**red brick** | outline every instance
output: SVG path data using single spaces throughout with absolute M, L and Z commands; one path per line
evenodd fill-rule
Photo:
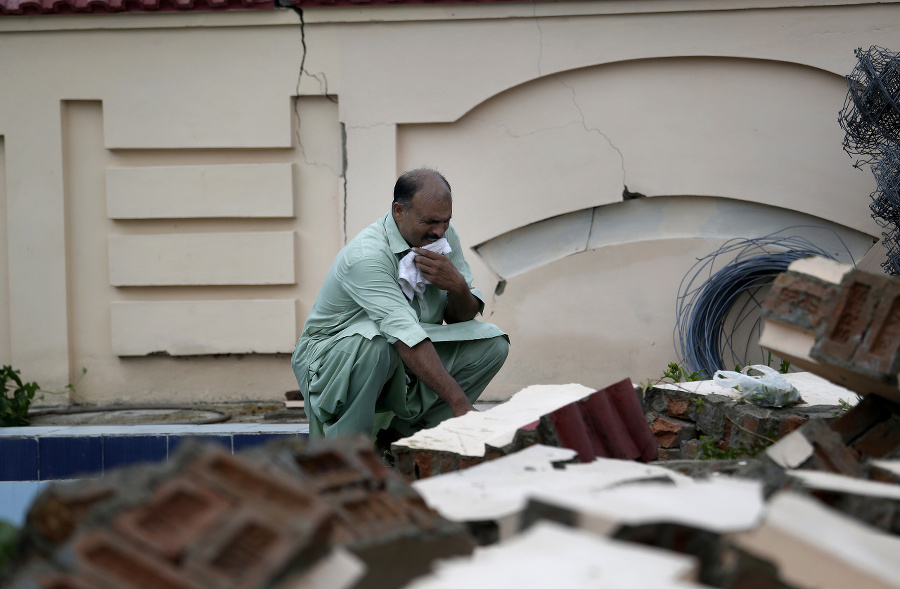
M 885 289 L 876 308 L 870 325 L 862 344 L 853 359 L 854 364 L 877 376 L 882 375 L 896 382 L 896 377 L 900 367 L 900 283 L 892 282 Z
M 35 502 L 28 514 L 28 524 L 54 546 L 60 545 L 70 538 L 77 527 L 87 516 L 95 505 L 115 494 L 115 490 L 105 484 L 92 481 L 83 481 L 70 485 L 53 487 L 51 491 L 40 496 Z
M 155 491 L 151 501 L 134 509 L 124 511 L 115 520 L 113 525 L 117 532 L 156 551 L 163 557 L 173 561 L 178 560 L 184 549 L 214 525 L 233 506 L 224 497 L 181 476 L 165 482 Z
M 413 453 L 415 474 L 415 478 L 420 479 L 431 477 L 433 473 L 433 468 L 434 454 L 429 451 L 417 451 Z
M 143 589 L 199 589 L 200 585 L 195 584 L 162 559 L 153 559 L 120 538 L 104 530 L 97 529 L 77 538 L 73 542 L 73 552 L 80 557 L 76 567 L 80 570 L 99 577 L 101 581 L 116 587 Z
M 822 336 L 817 338 L 811 354 L 815 358 L 825 361 L 835 360 L 847 363 L 851 362 L 867 330 L 883 290 L 887 284 L 887 277 L 853 270 L 843 278 L 838 301 L 833 312 L 827 321 Z
M 366 476 L 347 459 L 342 453 L 335 450 L 327 450 L 309 455 L 298 455 L 295 459 L 301 470 L 308 475 L 318 490 L 323 491 L 349 485 L 361 484 L 366 480 Z
M 845 444 L 849 444 L 880 422 L 895 413 L 893 409 L 896 405 L 876 395 L 867 395 L 859 403 L 837 419 L 830 425 L 831 429 L 839 434 Z
M 673 418 L 660 417 L 655 420 L 651 426 L 651 430 L 657 441 L 662 448 L 679 448 L 681 441 L 696 437 L 696 431 L 695 424 Z
M 332 497 L 331 502 L 335 509 L 337 524 L 342 530 L 333 540 L 337 544 L 344 545 L 363 540 L 370 541 L 396 534 L 411 527 L 405 512 L 405 507 L 387 491 L 365 492 L 361 490 L 351 490 Z
M 689 413 L 692 404 L 689 398 L 672 398 L 668 396 L 665 396 L 666 401 L 668 406 L 667 413 L 668 416 L 682 419 L 690 419 Z
M 784 437 L 796 430 L 808 420 L 802 417 L 788 417 L 778 425 L 777 435 L 779 439 Z
M 207 535 L 201 543 L 197 541 L 185 558 L 184 569 L 204 587 L 218 586 L 245 589 L 264 586 L 282 572 L 289 563 L 310 565 L 317 560 L 327 548 L 328 528 L 314 523 L 310 526 L 299 520 L 280 522 L 271 519 L 263 512 L 254 508 L 246 507 L 229 515 L 228 519 L 212 534 Z
M 105 583 L 99 579 L 87 579 L 68 574 L 62 574 L 58 575 L 48 575 L 39 577 L 37 581 L 40 588 L 45 589 L 113 589 L 114 586 Z
M 234 496 L 246 502 L 252 502 L 279 517 L 291 514 L 302 514 L 306 517 L 324 518 L 328 509 L 323 501 L 302 485 L 273 471 L 255 467 L 243 460 L 219 450 L 210 450 L 196 459 L 188 469 L 201 480 L 213 485 L 214 489 L 226 496 Z
M 822 325 L 828 314 L 833 308 L 838 297 L 838 287 L 809 276 L 784 271 L 775 280 L 769 293 L 762 306 L 764 317 L 797 326 L 814 332 Z
M 876 425 L 870 429 L 856 440 L 853 444 L 854 448 L 864 455 L 873 458 L 880 458 L 896 454 L 900 446 L 900 420 L 896 419 L 888 419 Z
M 839 434 L 830 429 L 828 425 L 820 420 L 809 421 L 799 432 L 792 435 L 803 435 L 814 448 L 813 455 L 802 467 L 839 473 L 858 478 L 863 478 L 865 471 L 860 462 L 858 454 L 844 445 Z

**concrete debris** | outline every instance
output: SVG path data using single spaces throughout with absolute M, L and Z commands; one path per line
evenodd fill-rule
M 623 589 L 635 589 L 645 587 L 683 589 L 700 586 L 692 582 L 696 579 L 697 565 L 692 558 L 634 544 L 613 540 L 546 522 L 542 522 L 506 543 L 478 550 L 471 559 L 445 562 L 432 576 L 415 581 L 408 589 L 494 589 L 498 587 L 514 587 L 522 589 L 543 589 L 547 587 Z
M 630 461 L 599 458 L 588 464 L 560 464 L 574 458 L 576 451 L 540 445 L 535 445 L 516 453 L 460 471 L 435 476 L 413 482 L 413 488 L 422 495 L 427 504 L 449 520 L 466 524 L 479 544 L 489 544 L 512 536 L 522 527 L 521 517 L 529 497 L 538 493 L 559 497 L 583 494 L 635 481 L 664 481 L 670 485 L 691 484 L 692 480 L 662 467 Z
M 772 562 L 777 568 L 779 577 L 790 586 L 799 589 L 844 589 L 848 587 L 885 588 L 900 588 L 900 539 L 871 528 L 826 507 L 814 500 L 783 491 L 770 500 L 765 519 L 759 527 L 749 532 L 735 535 L 731 540 L 735 546 L 755 556 Z
M 657 458 L 656 443 L 646 423 L 635 389 L 630 380 L 626 379 L 596 392 L 581 385 L 539 385 L 525 388 L 507 402 L 485 412 L 472 412 L 398 441 L 391 446 L 397 468 L 405 476 L 418 479 L 462 469 L 515 452 L 537 443 L 576 450 L 580 461 L 587 462 L 598 456 L 634 460 L 651 461 Z
M 414 577 L 428 572 L 434 559 L 472 553 L 473 543 L 463 528 L 438 516 L 400 477 L 386 468 L 373 454 L 369 439 L 348 438 L 307 444 L 281 442 L 234 457 L 216 446 L 182 445 L 177 456 L 165 466 L 132 468 L 101 480 L 52 486 L 35 501 L 24 529 L 20 561 L 29 563 L 8 586 L 18 589 L 37 587 L 269 588 L 278 589 L 310 587 L 343 588 L 401 587 Z

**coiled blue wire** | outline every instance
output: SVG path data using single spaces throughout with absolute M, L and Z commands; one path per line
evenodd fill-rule
M 747 365 L 753 339 L 758 340 L 761 325 L 760 312 L 760 290 L 771 285 L 777 275 L 787 269 L 792 261 L 810 256 L 821 256 L 834 259 L 833 255 L 804 237 L 785 235 L 788 231 L 803 228 L 813 228 L 828 231 L 837 236 L 852 261 L 853 256 L 838 234 L 829 228 L 810 226 L 792 226 L 759 238 L 736 238 L 728 240 L 719 248 L 696 262 L 681 281 L 676 302 L 677 321 L 673 339 L 684 366 L 690 374 L 696 372 L 710 379 L 716 370 L 734 368 L 736 364 Z M 752 322 L 743 354 L 735 349 L 735 332 L 747 321 Z M 739 309 L 732 309 L 743 293 L 749 295 Z M 733 362 L 726 366 L 723 354 L 727 350 Z M 730 260 L 714 271 L 717 262 L 724 258 Z M 734 313 L 735 319 L 729 326 L 726 320 Z

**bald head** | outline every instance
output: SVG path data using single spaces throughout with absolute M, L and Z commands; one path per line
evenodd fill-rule
M 404 209 L 409 210 L 414 196 L 418 195 L 428 200 L 442 200 L 451 198 L 451 188 L 445 177 L 435 170 L 424 168 L 420 168 L 406 172 L 400 176 L 395 184 L 393 202 L 401 205 Z

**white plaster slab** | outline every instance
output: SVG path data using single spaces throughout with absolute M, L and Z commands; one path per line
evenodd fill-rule
M 839 284 L 846 273 L 853 269 L 852 265 L 843 263 L 820 256 L 812 256 L 796 260 L 788 266 L 788 271 L 804 274 L 835 284 Z
M 538 489 L 532 496 L 541 502 L 566 508 L 578 514 L 578 526 L 603 534 L 610 534 L 625 525 L 637 525 L 659 523 L 674 523 L 718 533 L 727 533 L 752 529 L 762 518 L 765 510 L 761 482 L 726 478 L 714 478 L 687 485 L 673 485 L 654 482 L 624 482 L 617 486 L 581 486 L 569 489 L 566 493 L 554 493 L 552 489 Z
M 115 302 L 111 304 L 111 332 L 113 353 L 119 356 L 139 356 L 162 352 L 174 356 L 225 353 L 248 353 L 267 354 L 292 352 L 296 338 L 296 305 L 294 300 L 231 300 L 227 301 L 211 301 Z
M 518 392 L 508 401 L 486 412 L 470 412 L 460 417 L 449 419 L 432 428 L 420 431 L 412 436 L 398 441 L 396 445 L 417 449 L 452 452 L 463 456 L 478 457 L 484 456 L 486 443 L 498 448 L 512 443 L 516 430 L 537 420 L 542 416 L 568 404 L 580 400 L 596 391 L 579 384 L 560 385 L 532 385 Z
M 693 558 L 653 548 L 608 539 L 548 522 L 540 522 L 522 534 L 498 545 L 478 549 L 470 559 L 459 558 L 439 563 L 434 574 L 419 579 L 408 585 L 406 589 L 495 589 L 499 588 L 540 589 L 555 587 L 570 589 L 588 588 L 623 589 L 683 587 L 698 587 L 690 582 L 696 578 L 697 566 Z
M 874 466 L 888 471 L 900 477 L 900 460 L 874 460 L 870 462 Z
M 848 405 L 855 406 L 859 401 L 858 395 L 852 391 L 829 381 L 810 372 L 796 372 L 783 375 L 787 381 L 799 391 L 804 402 L 796 406 L 799 407 L 818 405 L 840 406 L 842 401 Z M 732 387 L 721 387 L 711 380 L 676 383 L 663 383 L 653 386 L 660 388 L 685 391 L 703 395 L 717 394 L 737 399 L 742 397 L 741 392 Z
M 812 456 L 814 449 L 807 439 L 803 436 L 801 432 L 793 432 L 766 449 L 766 455 L 776 463 L 783 468 L 791 469 L 799 466 Z
M 788 585 L 802 589 L 846 589 L 850 587 L 865 587 L 869 589 L 900 588 L 900 539 L 872 528 L 824 506 L 816 500 L 788 492 L 780 492 L 772 498 L 764 521 L 756 530 L 735 535 L 733 539 L 739 546 L 772 562 L 778 567 L 780 575 Z
M 554 496 L 582 495 L 629 482 L 662 479 L 669 481 L 667 488 L 672 489 L 672 484 L 693 485 L 691 479 L 665 468 L 631 461 L 608 459 L 598 459 L 593 463 L 581 465 L 566 465 L 566 469 L 554 469 L 552 463 L 573 458 L 577 454 L 574 450 L 535 445 L 516 453 L 463 470 L 439 475 L 416 481 L 411 484 L 423 497 L 428 505 L 450 520 L 462 522 L 466 521 L 497 520 L 521 512 L 531 495 Z
M 332 549 L 329 554 L 322 558 L 307 569 L 290 577 L 277 585 L 277 589 L 351 589 L 365 575 L 366 565 L 357 557 L 345 549 L 338 547 Z
M 144 235 L 111 235 L 108 240 L 110 284 L 116 286 L 219 285 L 256 285 L 291 284 L 295 283 L 294 233 L 289 231 L 277 232 L 244 232 L 220 233 Z
M 109 167 L 106 171 L 107 214 L 113 219 L 290 217 L 294 216 L 292 164 L 246 164 L 232 165 Z
M 805 487 L 813 489 L 846 493 L 850 494 L 896 500 L 900 500 L 900 485 L 870 480 L 858 479 L 844 475 L 829 472 L 798 470 L 792 470 L 787 473 L 790 477 L 801 480 Z

